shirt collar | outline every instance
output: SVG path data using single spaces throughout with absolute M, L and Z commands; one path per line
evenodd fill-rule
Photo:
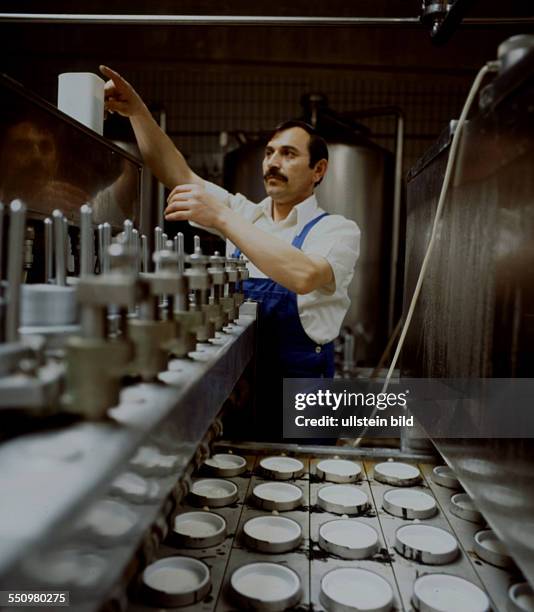
M 315 194 L 313 194 L 292 208 L 288 216 L 279 223 L 289 226 L 294 225 L 296 228 L 296 234 L 300 233 L 307 223 L 323 212 L 318 203 Z M 262 213 L 273 223 L 272 215 L 272 199 L 268 197 L 258 203 Z

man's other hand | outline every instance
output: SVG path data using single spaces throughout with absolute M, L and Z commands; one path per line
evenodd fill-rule
M 183 184 L 175 187 L 170 194 L 167 200 L 167 207 L 164 212 L 166 220 L 173 221 L 192 221 L 202 226 L 220 230 L 224 215 L 229 209 L 216 198 L 207 192 L 203 186 L 196 184 Z
M 109 79 L 106 83 L 104 88 L 105 98 L 105 110 L 109 112 L 117 112 L 123 116 L 132 117 L 148 111 L 144 103 L 133 87 L 118 73 L 108 67 L 101 65 L 99 68 L 102 74 Z

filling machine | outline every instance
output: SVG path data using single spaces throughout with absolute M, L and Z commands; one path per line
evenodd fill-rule
M 238 383 L 255 358 L 256 303 L 244 301 L 241 284 L 248 276 L 245 260 L 204 254 L 198 238 L 187 255 L 182 234 L 169 240 L 160 227 L 152 231 L 139 200 L 141 165 L 131 156 L 80 126 L 7 79 L 1 79 L 4 98 L 11 100 L 14 129 L 54 139 L 54 158 L 47 161 L 57 183 L 68 182 L 91 197 L 67 211 L 53 205 L 47 184 L 3 184 L 0 414 L 0 591 L 68 593 L 70 607 L 77 610 L 533 610 L 532 445 L 530 440 L 403 440 L 400 446 L 309 446 L 224 440 L 224 414 L 239 409 Z M 534 53 L 528 40 L 516 40 L 501 49 L 501 70 L 481 93 L 479 109 L 470 116 L 443 225 L 434 273 L 424 284 L 399 371 L 412 376 L 524 376 L 530 372 L 532 284 L 523 264 L 530 261 L 532 244 L 532 70 Z M 406 254 L 406 299 L 411 298 L 454 125 L 409 174 Z M 82 144 L 90 170 L 82 173 L 76 161 L 67 172 L 64 158 Z M 114 209 L 113 223 L 102 220 L 101 209 Z M 34 264 L 33 252 L 38 245 L 43 256 Z

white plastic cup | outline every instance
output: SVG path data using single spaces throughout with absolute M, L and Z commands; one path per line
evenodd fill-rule
M 95 74 L 82 72 L 61 73 L 58 78 L 58 109 L 86 126 L 100 135 L 103 135 L 104 109 L 104 89 L 105 81 Z

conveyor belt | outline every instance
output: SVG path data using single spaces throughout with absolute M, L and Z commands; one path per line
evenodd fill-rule
M 371 558 L 359 561 L 345 560 L 325 552 L 318 546 L 318 531 L 321 524 L 340 516 L 323 511 L 317 504 L 317 491 L 326 484 L 319 481 L 315 475 L 316 458 L 304 458 L 306 472 L 301 478 L 291 481 L 302 489 L 304 495 L 303 504 L 299 509 L 279 514 L 293 519 L 301 525 L 304 536 L 302 544 L 293 552 L 281 554 L 268 554 L 247 550 L 243 542 L 242 533 L 243 524 L 252 517 L 267 513 L 254 507 L 250 498 L 253 487 L 264 480 L 257 472 L 258 457 L 247 455 L 248 471 L 240 477 L 228 478 L 238 486 L 239 500 L 230 507 L 212 509 L 227 520 L 229 534 L 224 542 L 218 546 L 205 550 L 180 549 L 164 544 L 158 551 L 158 558 L 175 555 L 191 556 L 202 560 L 211 568 L 212 591 L 203 601 L 191 606 L 176 608 L 185 612 L 227 612 L 239 608 L 232 599 L 229 587 L 230 576 L 236 568 L 254 561 L 270 561 L 290 567 L 298 573 L 302 582 L 303 596 L 297 610 L 324 610 L 319 601 L 320 579 L 330 570 L 337 567 L 356 567 L 369 569 L 384 577 L 394 590 L 395 610 L 408 612 L 413 609 L 411 601 L 414 580 L 420 575 L 433 572 L 454 574 L 462 577 L 481 587 L 489 596 L 494 611 L 498 612 L 507 610 L 507 588 L 522 579 L 515 571 L 497 568 L 479 559 L 473 551 L 474 533 L 484 527 L 459 518 L 451 513 L 449 500 L 456 491 L 438 485 L 431 480 L 432 464 L 418 464 L 424 480 L 415 488 L 434 496 L 438 506 L 438 513 L 433 517 L 420 522 L 445 529 L 454 535 L 459 544 L 460 554 L 454 562 L 444 565 L 429 566 L 406 559 L 393 548 L 396 528 L 412 522 L 393 516 L 382 510 L 382 499 L 385 491 L 392 488 L 373 479 L 373 467 L 377 460 L 357 459 L 364 469 L 363 478 L 357 485 L 368 494 L 371 504 L 370 509 L 357 519 L 376 528 L 380 538 L 380 551 Z M 138 583 L 133 590 L 129 612 L 147 612 L 153 608 L 143 601 L 142 591 Z M 199 508 L 184 504 L 177 512 L 183 512 Z

